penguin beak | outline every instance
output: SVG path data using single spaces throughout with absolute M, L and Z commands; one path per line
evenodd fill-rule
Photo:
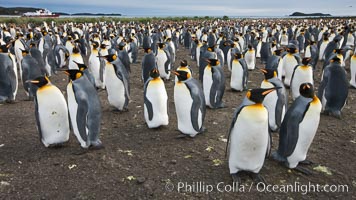
M 33 83 L 36 84 L 40 82 L 37 80 L 27 80 L 26 82 L 31 83 Z
M 179 73 L 175 71 L 172 71 L 172 73 L 173 73 L 177 76 L 179 76 Z
M 274 87 L 276 88 L 272 88 L 263 92 L 262 95 L 265 96 L 270 93 L 276 90 L 282 88 L 280 87 Z
M 260 69 L 261 72 L 265 74 L 267 73 L 267 70 L 263 69 Z

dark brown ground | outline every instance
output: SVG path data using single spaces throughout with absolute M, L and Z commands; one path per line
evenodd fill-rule
M 175 110 L 173 99 L 173 81 L 167 82 L 166 86 L 169 98 L 169 126 L 153 130 L 146 128 L 143 113 L 143 85 L 140 80 L 141 63 L 132 64 L 131 96 L 132 101 L 129 105 L 129 112 L 115 113 L 109 105 L 105 90 L 99 93 L 103 111 L 101 138 L 106 149 L 76 155 L 82 150 L 72 133 L 69 142 L 63 148 L 46 149 L 39 140 L 34 114 L 34 102 L 25 101 L 26 97 L 22 85 L 20 85 L 16 104 L 0 105 L 0 182 L 0 199 L 232 199 L 236 198 L 251 199 L 305 199 L 328 198 L 355 199 L 356 175 L 356 143 L 356 107 L 355 103 L 356 90 L 350 89 L 348 103 L 343 111 L 343 116 L 341 120 L 328 116 L 322 115 L 318 131 L 308 153 L 308 159 L 316 163 L 306 167 L 314 173 L 310 176 L 288 170 L 271 159 L 267 159 L 261 173 L 269 184 L 280 186 L 288 184 L 299 186 L 299 192 L 257 192 L 255 183 L 249 192 L 251 181 L 248 177 L 244 183 L 247 187 L 240 192 L 234 191 L 219 192 L 216 186 L 220 183 L 219 190 L 224 190 L 223 186 L 232 184 L 227 161 L 224 157 L 227 133 L 235 106 L 239 105 L 245 93 L 234 93 L 229 90 L 229 77 L 226 82 L 226 90 L 224 98 L 226 108 L 217 110 L 207 109 L 205 125 L 209 131 L 192 139 L 175 139 L 178 134 Z M 302 191 L 309 184 L 348 185 L 348 192 L 310 192 L 304 195 Z M 250 72 L 249 88 L 258 87 L 263 78 L 258 70 Z M 64 93 L 67 79 L 63 73 L 51 79 Z M 177 53 L 177 62 L 181 59 L 189 60 L 188 51 L 181 47 Z M 328 167 L 333 175 L 313 170 L 318 164 Z M 196 188 L 176 190 L 180 181 L 184 184 L 195 185 Z M 196 186 L 198 182 L 207 187 L 214 187 L 213 191 L 207 194 L 205 188 Z M 278 135 L 273 134 L 273 150 L 278 146 Z M 321 63 L 315 77 L 317 87 L 319 83 Z M 190 61 L 196 77 L 198 70 L 195 63 Z M 214 166 L 214 159 L 222 160 L 222 165 Z M 139 63 L 143 55 L 141 51 L 139 57 Z M 212 147 L 210 152 L 205 149 Z

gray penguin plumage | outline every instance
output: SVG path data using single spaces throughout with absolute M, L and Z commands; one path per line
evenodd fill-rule
M 17 88 L 16 76 L 15 73 L 12 59 L 9 57 L 8 53 L 0 53 L 0 103 L 7 101 L 13 101 L 15 98 L 13 94 Z

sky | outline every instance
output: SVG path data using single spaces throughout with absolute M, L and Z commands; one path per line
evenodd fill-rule
M 84 12 L 95 13 L 118 13 L 129 16 L 225 16 L 285 16 L 297 11 L 299 12 L 310 13 L 318 12 L 330 14 L 336 16 L 356 16 L 356 0 L 180 0 L 176 1 L 168 0 L 119 0 L 115 1 L 111 0 L 26 0 L 0 0 L 0 6 L 7 7 L 28 7 L 47 8 L 53 12 L 78 13 Z

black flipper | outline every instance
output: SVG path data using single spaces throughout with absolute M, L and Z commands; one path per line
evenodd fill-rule
M 150 122 L 153 118 L 153 109 L 152 104 L 148 99 L 146 96 L 147 90 L 147 88 L 149 84 L 152 79 L 151 77 L 148 81 L 147 80 L 144 86 L 144 103 L 147 109 L 148 114 Z
M 87 101 L 86 101 L 82 99 L 87 98 L 85 94 L 82 93 L 75 90 L 75 86 L 73 84 L 74 95 L 75 93 L 75 99 L 78 105 L 77 109 L 77 113 L 76 120 L 79 133 L 82 139 L 87 142 L 88 135 L 87 134 L 87 124 L 88 106 Z
M 35 113 L 37 128 L 39 133 L 40 139 L 41 143 L 42 141 L 42 132 L 41 128 L 39 115 L 38 108 L 38 103 L 37 96 L 34 98 L 35 102 Z
M 193 79 L 191 79 L 185 83 L 190 92 L 191 98 L 192 96 L 193 101 L 191 109 L 191 114 L 190 112 L 192 124 L 195 131 L 200 132 L 204 131 L 202 130 L 203 126 L 199 127 L 198 119 L 200 110 L 202 117 L 202 123 L 203 123 L 205 116 L 205 100 L 204 95 L 201 88 L 200 89 L 200 84 L 197 80 Z

